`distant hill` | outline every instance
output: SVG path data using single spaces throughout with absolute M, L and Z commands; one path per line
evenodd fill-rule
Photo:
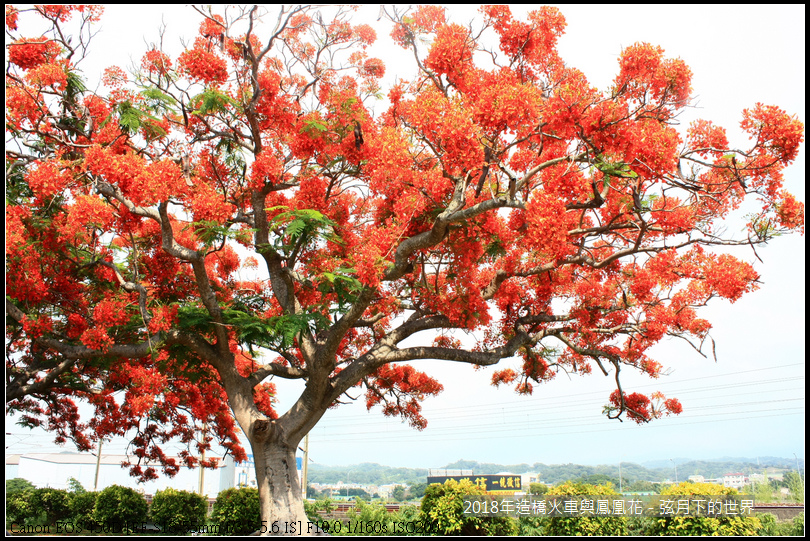
M 752 457 L 731 457 L 727 456 L 713 459 L 702 459 L 698 460 L 687 458 L 677 458 L 673 459 L 678 466 L 695 462 L 708 463 L 725 463 L 752 464 L 759 467 L 796 468 L 796 458 L 787 458 L 768 456 Z M 672 462 L 668 459 L 660 459 L 641 463 L 644 467 L 651 468 L 672 468 Z M 803 469 L 804 462 L 802 458 L 798 460 Z
M 595 465 L 526 463 L 510 464 L 481 463 L 471 460 L 460 460 L 446 465 L 443 469 L 456 469 L 470 470 L 482 474 L 493 474 L 502 472 L 521 473 L 537 473 L 543 482 L 553 484 L 576 479 L 591 483 L 611 482 L 618 485 L 619 475 L 618 464 Z M 364 463 L 346 466 L 328 466 L 314 463 L 309 466 L 309 481 L 328 484 L 342 481 L 346 483 L 375 484 L 403 483 L 411 485 L 425 482 L 429 471 L 424 468 L 400 468 L 371 463 Z M 684 458 L 674 459 L 677 466 L 677 478 L 682 481 L 693 475 L 701 475 L 707 478 L 715 478 L 731 472 L 754 473 L 763 472 L 766 468 L 770 471 L 795 469 L 795 459 L 776 457 L 759 457 L 759 465 L 756 458 L 742 457 L 724 457 L 719 459 L 697 460 Z M 642 463 L 622 462 L 621 471 L 622 482 L 627 484 L 637 481 L 659 482 L 676 478 L 675 469 L 669 459 Z M 799 462 L 803 469 L 803 461 Z
M 375 463 L 364 463 L 346 466 L 328 466 L 315 463 L 311 463 L 308 469 L 308 482 L 331 484 L 340 481 L 347 483 L 372 484 L 377 485 L 396 483 L 402 483 L 410 485 L 426 482 L 428 469 L 412 468 L 402 468 L 386 466 Z

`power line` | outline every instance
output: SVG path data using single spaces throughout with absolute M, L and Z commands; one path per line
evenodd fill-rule
M 464 408 L 455 407 L 430 409 L 428 413 L 430 421 L 434 422 L 449 419 L 456 421 L 465 418 L 474 418 L 479 421 L 482 417 L 476 410 L 498 407 L 511 410 L 515 409 L 524 412 L 527 408 L 536 407 L 543 407 L 540 403 L 553 401 L 555 407 L 564 407 L 569 410 L 576 406 L 585 405 L 590 409 L 593 405 L 593 400 L 560 400 L 566 397 L 555 396 L 551 397 L 539 397 L 518 403 L 502 404 L 495 403 L 469 406 Z M 780 388 L 769 390 L 761 390 L 763 385 L 774 383 L 794 382 L 803 378 L 782 378 L 752 382 L 675 390 L 671 392 L 679 397 L 687 394 L 711 392 L 722 390 L 752 386 L 758 386 L 758 394 L 773 392 L 783 393 L 789 390 L 802 390 L 804 387 Z M 365 426 L 372 424 L 378 425 L 386 423 L 385 418 L 381 419 L 377 417 L 369 421 L 370 412 L 362 414 L 341 416 L 333 420 L 343 425 L 352 420 L 362 421 Z M 693 400 L 715 399 L 739 395 L 735 393 L 723 395 L 712 394 L 712 396 L 705 398 L 694 398 Z M 601 399 L 605 396 L 603 392 L 591 392 L 569 395 L 568 398 L 589 395 L 598 395 Z M 445 412 L 455 411 L 461 409 L 463 414 L 449 414 Z M 321 426 L 328 427 L 332 419 L 323 422 Z
M 455 406 L 439 408 L 431 408 L 432 416 L 437 412 L 446 412 L 460 410 L 467 412 L 474 409 L 481 409 L 493 407 L 505 407 L 522 408 L 535 402 L 557 400 L 574 397 L 583 397 L 596 395 L 604 397 L 604 391 L 590 391 L 590 392 L 561 395 L 528 398 L 519 404 L 504 404 L 500 402 L 494 402 L 464 406 Z M 755 385 L 759 386 L 770 383 L 777 383 L 793 381 L 804 379 L 804 375 L 800 377 L 792 377 L 776 378 L 769 380 L 761 380 L 750 382 L 733 383 L 709 387 L 697 387 L 671 391 L 678 394 L 742 387 Z M 652 387 L 659 388 L 663 385 L 670 385 L 680 383 L 720 377 L 727 377 L 740 374 L 802 365 L 802 363 L 769 367 L 738 372 L 693 378 L 668 382 L 658 382 L 635 386 L 634 389 L 642 389 Z M 365 419 L 367 414 L 359 414 L 355 415 L 344 415 L 339 418 L 342 420 L 348 420 L 353 418 Z
M 530 439 L 534 437 L 544 437 L 556 435 L 566 435 L 589 434 L 600 432 L 611 432 L 616 430 L 616 426 L 612 428 L 606 428 L 583 431 L 551 432 L 544 432 L 534 433 L 524 432 L 497 436 L 497 440 L 512 438 Z M 376 442 L 388 444 L 402 442 L 415 443 L 415 437 L 403 439 L 383 439 L 378 437 L 363 438 L 354 437 L 349 440 L 344 438 L 333 440 L 316 440 L 318 444 L 336 445 L 341 444 L 355 444 L 359 442 Z M 723 422 L 745 421 L 751 419 L 773 417 L 780 417 L 803 414 L 804 408 L 781 408 L 766 411 L 774 412 L 793 411 L 792 413 L 777 413 L 762 415 L 747 415 L 735 418 L 724 419 Z M 678 427 L 696 424 L 716 423 L 717 419 L 669 423 L 664 423 L 660 420 L 644 427 L 645 430 L 660 428 L 674 429 Z M 465 436 L 449 438 L 442 435 L 439 439 L 427 439 L 419 438 L 418 443 L 420 444 L 439 442 L 493 439 L 489 430 L 486 434 L 474 436 Z M 622 426 L 617 429 L 624 429 L 639 430 L 640 426 Z M 700 415 L 715 417 L 728 414 L 714 414 Z M 439 435 L 431 435 L 430 438 L 436 437 Z M 597 423 L 591 423 L 593 427 Z
M 555 428 L 554 424 L 563 424 L 563 427 L 584 425 L 597 426 L 604 423 L 604 417 L 600 416 L 598 421 L 593 417 L 568 417 L 557 419 L 544 419 L 528 423 L 531 428 L 547 426 Z M 368 430 L 368 431 L 328 433 L 320 432 L 316 435 L 320 437 L 341 436 L 358 436 L 371 435 L 377 439 L 386 437 L 386 433 L 381 433 L 377 430 Z M 527 425 L 525 418 L 518 421 L 497 423 L 497 428 L 486 429 L 488 434 L 511 431 L 516 429 L 510 427 L 515 426 L 522 431 Z M 470 425 L 436 428 L 430 432 L 448 433 L 471 431 L 480 432 L 485 426 L 480 424 L 474 426 Z M 765 404 L 803 400 L 802 398 L 784 399 L 768 401 L 750 402 L 728 405 L 728 407 L 735 406 L 753 406 L 761 404 Z M 742 410 L 730 413 L 707 413 L 690 415 L 686 418 L 747 413 Z M 721 409 L 727 405 L 714 406 L 706 406 L 694 409 L 712 410 Z M 757 408 L 753 413 L 764 411 L 779 411 L 774 409 Z M 401 437 L 401 434 L 390 434 L 394 437 Z M 576 422 L 581 420 L 585 422 Z

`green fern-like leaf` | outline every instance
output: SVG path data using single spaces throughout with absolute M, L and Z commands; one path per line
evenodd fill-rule
M 191 100 L 195 103 L 199 100 L 200 104 L 199 108 L 193 112 L 193 114 L 204 115 L 211 113 L 227 111 L 228 106 L 236 105 L 236 101 L 231 98 L 217 89 L 209 88 Z
M 146 102 L 151 110 L 158 114 L 173 113 L 178 113 L 175 107 L 177 104 L 177 100 L 171 96 L 165 93 L 161 90 L 154 87 L 153 87 L 142 90 L 141 94 L 146 100 Z
M 337 224 L 315 209 L 298 209 L 280 213 L 269 223 L 272 229 L 284 228 L 283 236 L 276 240 L 276 248 L 286 251 L 296 245 L 313 241 L 320 238 L 334 242 L 340 243 L 341 239 L 334 233 Z M 265 210 L 271 211 L 286 207 L 273 207 Z M 284 243 L 284 238 L 288 239 L 289 243 Z

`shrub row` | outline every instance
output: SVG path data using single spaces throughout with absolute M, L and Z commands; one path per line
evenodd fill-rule
M 128 525 L 139 527 L 150 522 L 164 531 L 180 533 L 184 530 L 196 529 L 207 524 L 207 502 L 205 498 L 195 493 L 168 488 L 157 492 L 149 506 L 144 496 L 131 488 L 115 485 L 106 488 L 99 492 L 88 492 L 81 488 L 71 491 L 48 488 L 34 488 L 32 484 L 19 478 L 6 481 L 6 529 L 19 529 L 23 527 L 52 526 L 58 523 L 69 523 L 86 530 L 112 525 Z M 255 488 L 227 489 L 219 493 L 209 522 L 230 533 L 252 533 L 260 522 L 258 492 Z
M 348 523 L 340 524 L 336 521 L 323 521 L 317 511 L 329 509 L 331 502 L 304 503 L 311 521 L 320 523 L 331 535 L 401 535 L 405 534 L 474 535 L 544 535 L 551 536 L 594 535 L 714 535 L 733 536 L 756 535 L 801 535 L 804 529 L 803 516 L 791 522 L 778 523 L 772 515 L 741 518 L 629 518 L 573 517 L 550 518 L 524 517 L 520 519 L 471 517 L 462 513 L 463 495 L 483 493 L 482 489 L 468 482 L 449 481 L 443 485 L 430 485 L 419 509 L 407 505 L 397 513 L 388 513 L 382 505 L 365 503 L 358 499 L 356 510 L 350 511 Z M 74 488 L 72 492 L 48 488 L 37 489 L 25 481 L 14 479 L 6 483 L 6 528 L 51 525 L 61 521 L 92 529 L 97 525 L 122 524 L 142 525 L 149 520 L 164 531 L 176 533 L 206 525 L 206 500 L 197 494 L 170 488 L 156 493 L 149 508 L 143 495 L 130 488 L 115 485 L 96 493 Z M 260 525 L 259 492 L 253 488 L 232 488 L 219 493 L 208 524 L 214 525 L 220 534 L 250 534 Z M 616 494 L 612 487 L 565 483 L 549 490 L 548 494 L 567 495 L 591 495 Z M 723 494 L 731 491 L 715 485 L 693 485 L 681 484 L 661 492 L 673 494 Z M 402 525 L 416 525 L 420 530 L 411 531 Z

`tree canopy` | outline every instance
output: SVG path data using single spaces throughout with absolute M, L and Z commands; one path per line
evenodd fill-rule
M 525 393 L 560 374 L 599 371 L 617 383 L 604 413 L 641 423 L 682 410 L 677 399 L 622 390 L 620 371 L 638 370 L 655 378 L 663 367 L 646 352 L 666 336 L 682 337 L 700 350 L 707 347 L 711 325 L 697 310 L 716 297 L 735 301 L 758 286 L 753 265 L 712 247 L 755 246 L 804 227 L 804 205 L 783 189 L 783 169 L 795 160 L 803 137 L 803 123 L 776 106 L 757 103 L 741 113 L 748 142 L 728 142 L 724 128 L 702 119 L 679 132 L 675 119 L 692 98 L 691 70 L 653 44 L 627 45 L 611 88 L 597 90 L 556 52 L 566 22 L 558 9 L 544 6 L 517 21 L 506 6 L 483 6 L 477 27 L 450 22 L 442 8 L 383 9 L 380 14 L 395 24 L 391 38 L 414 56 L 415 76 L 382 90 L 383 62 L 372 56 L 375 29 L 351 23 L 349 9 L 298 7 L 195 9 L 201 21 L 198 36 L 174 59 L 155 44 L 130 74 L 113 65 L 102 74 L 103 88 L 92 92 L 77 66 L 91 50 L 92 25 L 101 15 L 100 7 L 40 6 L 23 10 L 7 6 L 6 219 L 7 411 L 19 412 L 25 425 L 43 425 L 84 450 L 108 435 L 132 435 L 132 474 L 154 479 L 156 462 L 172 475 L 180 466 L 161 446 L 176 439 L 189 445 L 179 458 L 187 466 L 215 464 L 197 458 L 214 440 L 240 460 L 246 455 L 235 431 L 237 421 L 252 446 L 258 472 L 277 472 L 259 483 L 263 519 L 304 515 L 289 460 L 301 438 L 353 389 L 363 389 L 366 405 L 425 428 L 420 401 L 443 390 L 439 381 L 405 363 L 428 358 L 487 367 L 517 357 L 521 368 L 496 371 L 491 382 Z M 274 410 L 275 385 L 304 380 L 304 391 L 287 413 Z M 749 197 L 761 203 L 740 234 L 729 234 L 723 222 Z M 96 410 L 91 420 L 80 420 L 75 400 L 85 400 Z M 35 16 L 49 28 L 36 36 L 22 25 Z M 386 111 L 374 117 L 368 104 L 386 98 Z M 294 505 L 292 516 L 277 510 Z M 470 332 L 475 343 L 458 339 Z

